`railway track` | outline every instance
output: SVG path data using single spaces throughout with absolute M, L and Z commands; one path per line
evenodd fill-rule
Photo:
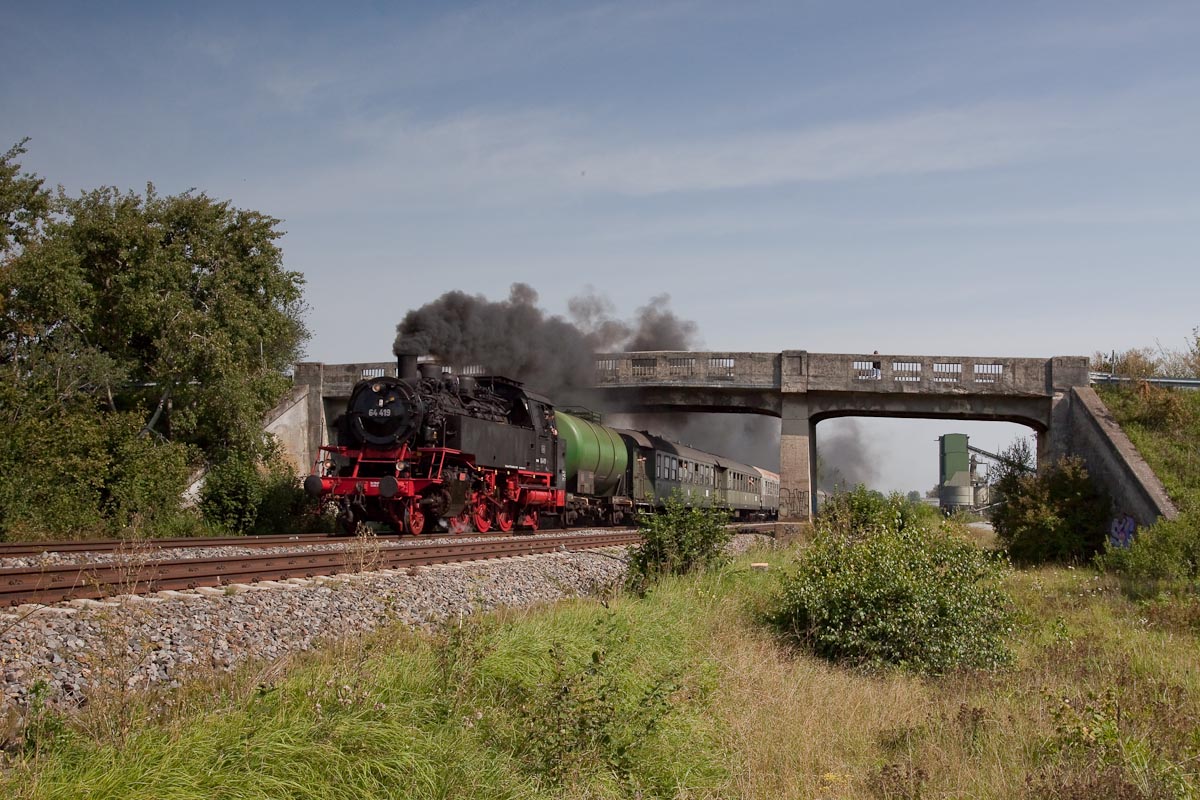
M 120 594 L 145 594 L 161 591 L 318 576 L 377 569 L 390 569 L 568 550 L 580 550 L 633 544 L 641 537 L 635 529 L 597 533 L 531 537 L 513 536 L 495 537 L 495 541 L 456 541 L 448 539 L 402 547 L 349 547 L 345 549 L 217 558 L 127 560 L 123 563 L 12 568 L 0 569 L 0 607 L 32 603 L 47 604 L 76 599 L 98 599 Z M 298 537 L 255 537 L 277 539 L 268 546 L 297 542 Z M 246 537 L 237 537 L 233 540 L 207 540 L 243 545 Z M 192 547 L 205 540 L 158 540 L 163 541 L 188 541 Z M 348 541 L 344 538 L 325 537 L 329 541 Z
M 34 556 L 46 552 L 125 552 L 146 550 L 232 546 L 250 548 L 343 543 L 352 538 L 330 534 L 283 534 L 277 535 L 239 536 L 204 538 L 177 538 L 122 540 L 61 541 L 0 543 L 0 558 L 28 556 Z M 394 541 L 415 538 L 391 534 L 380 534 L 376 538 L 381 541 Z
M 228 547 L 255 548 L 340 544 L 356 541 L 353 536 L 320 533 L 316 534 L 243 535 L 206 538 L 118 539 L 75 541 L 55 541 L 0 543 L 0 559 L 36 556 L 44 553 L 115 552 L 122 553 L 189 548 Z M 515 534 L 495 531 L 487 533 L 472 532 L 464 534 L 455 534 L 436 532 L 417 537 L 408 534 L 378 533 L 374 538 L 378 542 L 413 543 L 428 541 L 451 540 L 460 536 L 481 537 L 508 537 Z M 736 522 L 729 525 L 738 532 L 755 532 L 774 529 L 779 524 L 774 522 Z M 541 528 L 538 533 L 551 533 L 573 529 Z M 631 528 L 616 528 L 615 530 L 631 530 Z
M 354 536 L 322 534 L 243 535 L 207 538 L 118 539 L 77 541 L 57 541 L 0 543 L 0 559 L 36 556 L 45 553 L 135 553 L 147 551 L 192 548 L 228 547 L 257 548 L 322 545 L 343 545 L 357 540 Z M 425 541 L 451 541 L 464 537 L 507 537 L 525 535 L 528 531 L 518 533 L 494 531 L 486 533 L 472 532 L 457 534 L 439 532 L 429 533 L 416 537 L 409 534 L 381 533 L 373 535 L 372 540 L 384 543 L 416 544 Z M 536 533 L 566 532 L 573 529 L 541 528 Z M 612 530 L 633 530 L 625 527 Z

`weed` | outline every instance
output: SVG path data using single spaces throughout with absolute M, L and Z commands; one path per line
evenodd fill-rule
M 719 563 L 723 558 L 723 549 L 733 535 L 727 524 L 730 518 L 727 512 L 713 507 L 685 506 L 678 496 L 667 499 L 663 513 L 642 515 L 639 519 L 642 541 L 633 551 L 630 558 L 629 585 L 636 592 L 643 593 L 653 581 L 665 575 L 681 575 Z
M 49 705 L 50 687 L 46 681 L 38 679 L 30 688 L 28 698 L 29 705 L 23 731 L 22 749 L 25 754 L 36 759 L 41 750 L 66 734 L 68 729 L 65 718 Z
M 926 771 L 908 761 L 886 764 L 873 776 L 871 788 L 875 796 L 883 800 L 920 800 L 928 775 Z
M 356 529 L 355 536 L 347 542 L 346 549 L 348 570 L 357 573 L 374 571 L 380 569 L 384 561 L 382 551 L 382 546 L 375 532 L 368 526 L 360 522 Z

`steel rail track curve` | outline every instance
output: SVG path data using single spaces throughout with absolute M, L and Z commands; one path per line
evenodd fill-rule
M 157 560 L 144 563 L 102 564 L 0 569 L 0 605 L 47 604 L 77 599 L 98 599 L 123 594 L 147 594 L 170 589 L 183 589 L 283 579 L 467 561 L 559 551 L 575 551 L 633 544 L 641 539 L 636 530 L 535 538 L 505 537 L 492 541 L 452 542 L 364 551 L 354 549 L 205 559 Z

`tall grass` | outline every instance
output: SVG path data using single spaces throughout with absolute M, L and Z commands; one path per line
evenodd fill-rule
M 146 702 L 142 719 L 117 741 L 89 736 L 85 725 L 48 726 L 35 746 L 18 752 L 0 782 L 0 797 L 264 798 L 269 797 L 842 798 L 1195 797 L 1200 790 L 1200 685 L 1194 617 L 1170 605 L 1153 613 L 1124 597 L 1111 580 L 1085 569 L 1047 568 L 1009 573 L 1005 581 L 1021 615 L 1012 637 L 1014 663 L 998 673 L 961 671 L 933 679 L 902 671 L 846 669 L 789 646 L 761 622 L 794 558 L 789 551 L 755 552 L 699 576 L 663 578 L 645 599 L 578 600 L 539 610 L 488 615 L 430 636 L 398 629 L 310 656 L 281 677 L 255 672 L 210 681 Z M 749 570 L 750 561 L 770 562 L 769 571 Z
M 1163 483 L 1171 499 L 1184 511 L 1192 510 L 1200 512 L 1200 391 L 1188 391 L 1144 385 L 1140 387 L 1100 387 L 1097 391 L 1135 446 Z

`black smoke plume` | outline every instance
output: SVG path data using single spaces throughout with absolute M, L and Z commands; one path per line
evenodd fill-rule
M 669 308 L 669 295 L 657 295 L 639 309 L 632 323 L 615 319 L 613 302 L 590 287 L 567 303 L 573 321 L 549 314 L 538 307 L 538 293 L 526 283 L 513 283 L 507 300 L 497 301 L 455 290 L 407 313 L 398 326 L 393 351 L 398 354 L 431 355 L 451 366 L 481 365 L 487 373 L 507 375 L 545 392 L 589 385 L 594 375 L 593 353 L 609 351 L 692 349 L 699 341 L 696 323 L 678 318 Z
M 631 412 L 604 414 L 604 423 L 614 427 L 649 431 L 670 440 L 701 450 L 773 471 L 779 471 L 781 420 L 764 415 L 708 412 Z
M 828 420 L 819 427 L 817 437 L 817 460 L 818 488 L 827 492 L 851 490 L 859 483 L 870 486 L 878 479 L 877 458 L 872 452 L 871 444 L 865 436 L 858 422 L 853 419 Z

